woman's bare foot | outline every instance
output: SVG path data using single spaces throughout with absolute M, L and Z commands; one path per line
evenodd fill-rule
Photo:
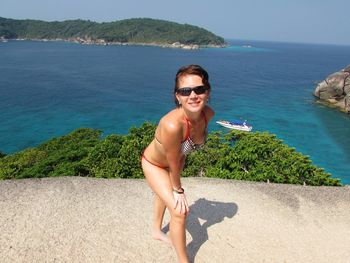
M 152 233 L 152 237 L 153 239 L 162 241 L 168 244 L 171 244 L 171 240 L 169 236 L 164 233 L 160 230 L 153 230 Z

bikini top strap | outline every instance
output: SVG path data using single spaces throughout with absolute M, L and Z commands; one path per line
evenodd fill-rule
M 186 124 L 186 133 L 185 140 L 183 141 L 186 141 L 189 137 L 190 139 L 190 128 L 189 121 L 185 116 Z

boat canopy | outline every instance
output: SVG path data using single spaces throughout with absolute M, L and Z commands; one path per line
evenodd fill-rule
M 233 125 L 239 125 L 243 126 L 244 125 L 248 125 L 249 127 L 249 125 L 246 121 L 232 120 L 228 122 Z

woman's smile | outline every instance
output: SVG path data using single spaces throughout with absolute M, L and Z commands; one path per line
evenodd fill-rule
M 192 107 L 199 107 L 201 105 L 201 101 L 197 100 L 195 101 L 191 101 L 187 103 Z

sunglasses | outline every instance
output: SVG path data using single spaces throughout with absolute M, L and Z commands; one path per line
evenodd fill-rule
M 176 90 L 176 93 L 182 96 L 189 96 L 192 92 L 193 91 L 198 95 L 205 93 L 209 88 L 202 85 L 203 86 L 199 86 L 191 88 L 187 87 L 183 88 L 180 88 Z

